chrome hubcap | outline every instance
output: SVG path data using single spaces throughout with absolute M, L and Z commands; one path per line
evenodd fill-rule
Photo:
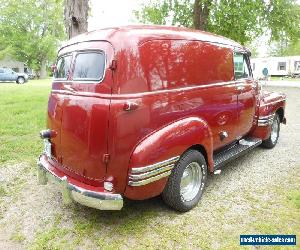
M 278 135 L 278 128 L 279 130 L 278 120 L 275 118 L 272 124 L 271 133 L 271 139 L 272 143 L 275 143 L 277 139 Z
M 180 194 L 183 201 L 190 201 L 194 199 L 198 193 L 201 185 L 202 179 L 202 175 L 201 166 L 196 162 L 192 162 L 185 169 L 181 178 L 180 189 Z

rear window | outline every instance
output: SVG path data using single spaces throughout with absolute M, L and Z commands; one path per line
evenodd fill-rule
M 55 78 L 60 79 L 67 79 L 68 77 L 70 67 L 71 63 L 71 55 L 66 55 L 68 56 L 63 56 L 58 59 L 57 64 L 57 68 L 55 72 Z
M 94 81 L 99 81 L 103 79 L 105 67 L 105 57 L 104 53 L 100 52 L 83 52 L 76 55 L 75 64 L 73 75 L 73 80 Z

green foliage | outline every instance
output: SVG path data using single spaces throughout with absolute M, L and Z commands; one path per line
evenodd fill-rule
M 264 3 L 260 0 L 245 1 L 243 0 L 221 0 L 215 3 L 210 13 L 209 25 L 208 30 L 214 33 L 216 33 L 232 39 L 239 42 L 243 44 L 250 41 L 257 36 L 257 34 L 261 33 L 263 28 L 262 23 L 263 22 L 262 18 L 257 18 L 263 16 L 264 8 Z
M 24 62 L 32 68 L 36 70 L 40 69 L 42 63 L 53 60 L 58 44 L 58 42 L 64 38 L 63 13 L 63 0 L 9 0 L 0 0 L 0 9 L 1 13 L 0 24 L 0 57 L 8 54 L 19 60 Z
M 190 0 L 164 0 L 160 1 L 154 0 L 150 0 L 150 3 L 143 3 L 141 10 L 135 10 L 134 13 L 137 19 L 146 24 L 151 24 L 164 25 L 169 24 L 180 26 L 189 27 L 193 27 L 193 7 Z
M 289 39 L 293 40 L 299 37 L 300 27 L 300 14 L 299 7 L 296 0 L 273 0 L 269 1 L 257 0 L 212 0 L 208 20 L 208 31 L 228 37 L 243 44 L 248 43 L 258 36 L 269 30 L 271 31 L 271 40 L 279 40 L 283 35 Z M 134 12 L 137 19 L 142 23 L 163 24 L 169 24 L 188 27 L 193 27 L 193 13 L 194 1 L 190 0 L 151 0 L 148 5 L 143 5 L 140 10 Z
M 300 40 L 290 41 L 287 39 L 281 39 L 281 40 L 271 43 L 270 48 L 269 56 L 287 56 L 300 55 Z
M 27 83 L 20 85 L 13 83 L 0 83 L 0 118 L 1 122 L 0 131 L 0 165 L 9 161 L 14 162 L 28 161 L 34 163 L 36 162 L 37 157 L 42 151 L 43 144 L 38 135 L 39 131 L 45 127 L 46 122 L 47 100 L 51 87 L 51 79 L 46 79 L 44 80 L 31 80 Z M 0 187 L 0 197 L 3 192 Z
M 299 40 L 294 42 L 290 43 L 286 49 L 285 48 L 284 55 L 289 56 L 296 55 L 300 55 L 300 38 Z

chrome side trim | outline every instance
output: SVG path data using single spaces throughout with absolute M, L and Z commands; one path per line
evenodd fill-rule
M 271 115 L 260 117 L 259 116 L 258 122 L 258 126 L 268 126 L 272 124 L 275 116 L 275 114 L 271 114 Z
M 171 170 L 174 166 L 174 164 L 170 164 L 172 165 L 167 165 L 167 166 L 156 169 L 145 173 L 137 174 L 133 174 L 129 175 L 129 179 L 133 181 L 144 179 L 157 175 L 166 171 Z
M 130 181 L 127 183 L 131 186 L 140 186 L 145 185 L 158 180 L 165 177 L 169 176 L 171 174 L 171 170 L 168 171 L 163 173 L 147 179 L 138 181 Z
M 153 164 L 154 165 L 149 165 L 144 167 L 134 168 L 131 169 L 131 173 L 133 174 L 140 173 L 144 173 L 158 168 L 163 167 L 163 166 L 172 164 L 179 160 L 180 156 L 176 156 L 176 157 L 171 158 L 167 160 Z
M 179 160 L 180 156 L 176 156 L 166 160 L 150 165 L 143 167 L 136 168 L 132 168 L 129 174 L 129 178 L 128 185 L 131 186 L 140 186 L 148 184 L 153 182 L 170 175 L 171 171 L 174 167 L 176 162 Z

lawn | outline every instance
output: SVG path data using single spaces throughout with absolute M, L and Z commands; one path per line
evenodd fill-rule
M 39 131 L 45 127 L 46 123 L 47 103 L 48 97 L 51 87 L 51 79 L 47 79 L 45 80 L 31 80 L 24 85 L 20 85 L 13 83 L 0 83 L 0 161 L 0 165 L 6 162 L 18 162 L 27 161 L 34 162 L 38 155 L 42 149 L 42 143 L 39 137 Z
M 282 77 L 278 77 L 274 76 L 269 79 L 272 81 L 284 81 L 299 82 L 300 84 L 300 78 L 294 78 Z

